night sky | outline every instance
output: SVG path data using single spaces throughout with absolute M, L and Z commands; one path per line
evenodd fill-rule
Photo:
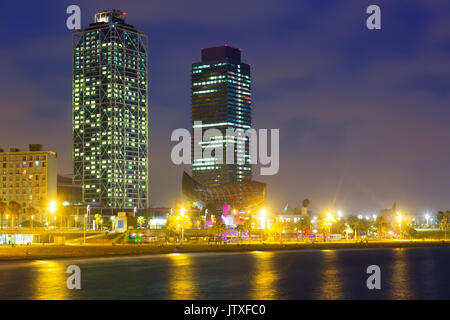
M 172 165 L 170 134 L 175 128 L 190 128 L 190 81 L 191 63 L 200 60 L 200 48 L 225 44 L 242 49 L 243 61 L 252 66 L 253 121 L 255 128 L 280 128 L 280 172 L 274 176 L 254 175 L 254 179 L 268 183 L 268 204 L 276 210 L 286 205 L 297 206 L 305 198 L 310 199 L 314 211 L 336 208 L 348 213 L 372 213 L 391 206 L 395 200 L 403 211 L 416 214 L 450 208 L 450 0 L 342 1 L 288 0 L 266 1 L 259 0 L 197 1 L 3 1 L 1 5 L 0 80 L 0 145 L 5 149 L 15 146 L 26 150 L 28 143 L 43 143 L 45 148 L 58 152 L 60 174 L 71 174 L 71 32 L 66 27 L 66 7 L 72 3 L 81 6 L 83 27 L 91 23 L 95 12 L 115 8 L 127 12 L 127 23 L 149 34 L 150 84 L 150 205 L 171 205 L 181 194 L 181 173 L 191 168 Z M 366 28 L 366 7 L 372 4 L 380 5 L 382 12 L 382 30 L 370 31 Z

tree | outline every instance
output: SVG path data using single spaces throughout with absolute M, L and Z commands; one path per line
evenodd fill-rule
M 439 224 L 441 223 L 444 217 L 444 212 L 442 211 L 438 211 L 436 215 L 436 219 Z
M 378 236 L 378 238 L 382 239 L 385 232 L 385 230 L 388 225 L 388 224 L 385 218 L 381 216 L 377 217 L 375 225 L 376 225 Z
M 285 223 L 281 222 L 282 221 L 278 221 L 269 226 L 269 233 L 273 238 L 275 242 L 277 237 L 278 237 L 278 240 L 281 244 L 282 240 L 282 234 L 286 227 Z
M 295 228 L 296 226 L 297 230 L 301 230 L 301 241 L 305 240 L 304 239 L 304 230 L 309 229 L 311 228 L 311 224 L 310 217 L 308 216 L 302 216 L 295 224 Z M 298 232 L 297 235 L 298 237 Z
M 3 223 L 5 211 L 7 210 L 7 203 L 2 201 L 0 201 L 0 213 L 1 220 L 0 222 L 1 228 L 3 231 Z
M 102 215 L 97 213 L 96 215 L 95 213 L 95 217 L 94 215 L 96 229 L 98 229 L 101 221 L 102 221 Z
M 48 204 L 48 200 L 45 198 L 40 198 L 35 205 L 36 209 L 38 210 L 41 215 L 41 218 L 48 217 L 46 218 L 47 222 L 51 222 L 48 220 L 50 220 L 49 213 L 46 214 L 48 215 L 44 215 L 45 211 L 47 210 Z
M 18 221 L 18 218 L 21 212 L 21 205 L 15 201 L 10 201 L 8 204 L 8 211 L 11 216 L 11 229 L 14 229 L 15 221 L 16 218 Z
M 145 217 L 141 216 L 140 215 L 137 219 L 137 222 L 140 227 L 142 227 L 145 223 Z
M 363 221 L 355 216 L 350 216 L 348 219 L 348 223 L 355 233 L 355 241 L 358 237 L 358 235 L 361 236 L 361 233 L 366 230 L 366 225 L 362 222 Z
M 36 208 L 35 208 L 31 206 L 30 206 L 26 208 L 26 212 L 28 217 L 28 221 L 30 222 L 31 228 L 33 228 L 33 224 L 34 216 L 35 216 L 37 212 Z
M 444 240 L 448 239 L 447 238 L 447 232 L 450 226 L 450 211 L 447 210 L 444 214 L 443 212 L 442 218 L 440 222 L 440 226 L 441 228 L 444 232 Z
M 246 231 L 246 228 L 245 223 L 241 223 L 243 224 L 239 224 L 236 226 L 236 230 L 238 233 L 238 238 L 240 242 L 241 240 L 241 234 Z
M 221 238 L 224 233 L 225 233 L 226 229 L 226 227 L 223 221 L 222 217 L 219 216 L 214 222 L 213 227 L 214 235 L 216 243 L 217 241 L 217 236 L 218 234 Z
M 183 241 L 183 237 L 184 229 L 189 228 L 193 225 L 192 224 L 190 218 L 186 215 L 183 216 L 179 215 L 173 215 L 168 218 L 167 227 L 167 229 L 172 233 L 173 233 L 179 236 L 181 232 L 181 238 Z
M 248 232 L 248 236 L 249 242 L 251 242 L 251 238 L 252 232 L 253 227 L 254 219 L 252 215 L 249 215 L 248 219 L 245 220 L 243 224 L 243 226 L 244 230 Z

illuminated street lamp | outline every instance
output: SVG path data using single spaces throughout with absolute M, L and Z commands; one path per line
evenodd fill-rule
M 49 214 L 48 218 L 49 222 L 50 225 L 50 220 L 51 220 L 50 216 L 53 214 L 55 215 L 54 218 L 55 222 L 56 221 L 56 217 L 57 205 L 56 201 L 50 201 L 48 205 L 48 210 Z
M 402 214 L 399 212 L 397 212 L 397 219 L 399 226 L 400 237 L 401 235 L 402 237 L 402 229 L 401 227 L 402 221 L 403 217 L 402 219 Z
M 266 214 L 267 214 L 265 209 L 261 209 L 260 212 L 261 229 L 265 229 L 266 223 Z
M 426 221 L 427 227 L 429 227 L 429 223 L 430 215 L 429 214 L 425 214 Z
M 83 235 L 84 241 L 83 241 L 85 245 L 86 243 L 86 228 L 88 215 L 87 212 L 84 216 L 84 237 Z
M 330 229 L 330 233 L 331 233 L 332 223 L 337 221 L 336 220 L 335 218 L 331 213 L 327 213 L 325 218 L 325 222 L 327 226 L 328 225 Z

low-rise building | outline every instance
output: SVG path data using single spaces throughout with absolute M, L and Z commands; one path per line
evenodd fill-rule
M 36 144 L 29 144 L 29 151 L 21 151 L 13 147 L 9 152 L 0 151 L 0 200 L 7 203 L 16 202 L 20 205 L 21 213 L 16 224 L 20 224 L 23 221 L 32 219 L 27 215 L 32 215 L 35 221 L 45 220 L 45 212 L 49 202 L 57 199 L 57 152 L 43 150 L 42 145 Z

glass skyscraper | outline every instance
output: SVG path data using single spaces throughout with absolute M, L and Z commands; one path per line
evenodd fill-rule
M 73 160 L 75 183 L 82 185 L 82 195 L 84 203 L 96 203 L 105 208 L 144 208 L 148 206 L 148 57 L 148 39 L 146 34 L 125 23 L 125 13 L 117 10 L 111 10 L 95 14 L 95 22 L 85 28 L 74 32 L 73 40 Z
M 192 120 L 193 132 L 201 126 L 202 133 L 208 129 L 219 129 L 222 136 L 212 136 L 209 141 L 204 141 L 197 144 L 193 142 L 192 163 L 192 174 L 194 179 L 205 186 L 216 186 L 230 182 L 252 180 L 252 168 L 250 161 L 248 138 L 226 135 L 226 129 L 241 129 L 245 131 L 252 126 L 251 113 L 251 86 L 250 65 L 241 62 L 241 50 L 224 45 L 217 47 L 202 49 L 202 61 L 192 65 Z M 238 153 L 238 144 L 234 144 L 234 164 L 226 164 L 226 143 L 235 143 L 238 139 L 245 139 L 241 145 L 245 149 Z M 206 149 L 219 145 L 223 146 L 223 155 L 213 153 L 212 157 L 199 156 L 199 149 L 203 154 Z M 240 165 L 236 160 L 244 155 Z M 194 123 L 201 120 L 201 125 Z

